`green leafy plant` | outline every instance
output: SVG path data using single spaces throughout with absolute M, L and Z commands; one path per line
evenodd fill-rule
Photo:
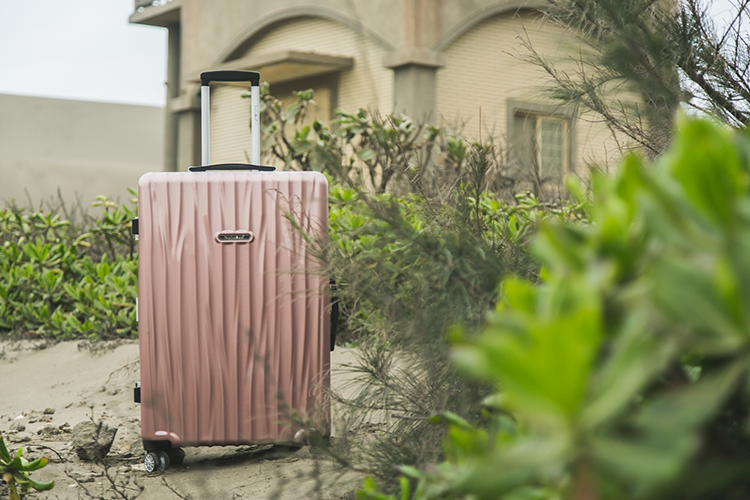
M 537 198 L 547 201 L 559 199 L 557 181 L 550 179 L 542 182 L 505 159 L 498 144 L 488 141 L 480 146 L 463 138 L 459 126 L 441 127 L 427 126 L 402 115 L 383 116 L 361 109 L 351 112 L 337 109 L 329 125 L 318 120 L 306 125 L 307 110 L 315 104 L 312 90 L 293 92 L 297 100 L 286 107 L 271 95 L 268 84 L 261 87 L 261 125 L 263 158 L 287 170 L 314 170 L 324 172 L 341 186 L 354 186 L 379 194 L 388 193 L 401 195 L 416 194 L 435 201 L 448 201 L 460 184 L 486 184 L 481 187 L 512 203 L 516 193 L 526 190 L 532 191 Z M 486 170 L 479 175 L 470 165 L 482 165 Z
M 497 284 L 509 273 L 537 280 L 538 267 L 525 248 L 541 218 L 579 219 L 583 214 L 578 207 L 565 201 L 550 202 L 552 192 L 517 193 L 524 180 L 512 176 L 504 161 L 502 149 L 493 143 L 469 143 L 457 131 L 422 126 L 403 116 L 384 117 L 361 110 L 351 113 L 338 110 L 330 128 L 320 122 L 305 126 L 304 113 L 313 102 L 311 90 L 297 93 L 297 101 L 286 109 L 263 88 L 262 95 L 263 150 L 266 159 L 286 169 L 318 170 L 329 176 L 329 244 L 317 247 L 317 255 L 325 265 L 321 272 L 336 279 L 338 300 L 342 310 L 338 342 L 357 346 L 357 362 L 351 366 L 352 389 L 346 397 L 334 395 L 345 408 L 339 433 L 347 438 L 336 441 L 334 454 L 356 470 L 369 472 L 388 485 L 388 495 L 400 487 L 399 472 L 393 468 L 394 462 L 419 468 L 441 458 L 444 429 L 429 423 L 430 416 L 437 411 L 453 411 L 474 424 L 479 421 L 479 403 L 488 392 L 487 386 L 460 378 L 450 363 L 446 330 L 456 322 L 476 329 L 497 300 Z
M 11 207 L 0 212 L 0 332 L 13 335 L 37 335 L 68 338 L 81 336 L 102 337 L 133 335 L 138 330 L 135 318 L 135 300 L 137 296 L 137 256 L 134 252 L 135 243 L 130 231 L 130 222 L 137 212 L 126 207 L 121 207 L 105 197 L 98 197 L 95 205 L 104 207 L 100 218 L 85 216 L 75 224 L 53 210 L 28 211 L 17 207 Z
M 29 462 L 22 457 L 22 447 L 19 447 L 16 453 L 12 455 L 6 446 L 3 437 L 0 435 L 0 476 L 10 489 L 10 500 L 20 500 L 20 495 L 25 494 L 31 487 L 38 491 L 46 491 L 52 489 L 55 485 L 54 481 L 48 482 L 39 482 L 35 481 L 29 477 L 29 473 L 37 470 L 47 465 L 48 459 L 43 457 L 33 461 Z
M 501 299 L 479 337 L 454 332 L 454 361 L 464 374 L 491 384 L 496 391 L 483 401 L 481 423 L 471 422 L 445 411 L 432 418 L 447 430 L 444 442 L 445 461 L 432 467 L 401 469 L 402 475 L 417 484 L 411 498 L 544 499 L 737 499 L 750 496 L 747 468 L 750 463 L 750 325 L 747 312 L 750 301 L 750 139 L 743 132 L 732 132 L 706 121 L 682 119 L 673 149 L 649 169 L 637 156 L 626 157 L 616 178 L 595 175 L 590 198 L 580 200 L 587 208 L 590 224 L 546 220 L 542 224 L 532 250 L 543 265 L 542 283 L 507 277 L 501 288 Z
M 110 260 L 116 260 L 118 255 L 123 255 L 132 260 L 135 256 L 136 243 L 131 232 L 131 221 L 137 217 L 137 194 L 135 190 L 129 188 L 130 194 L 135 197 L 130 201 L 135 205 L 135 209 L 131 209 L 126 205 L 119 205 L 105 196 L 97 196 L 91 206 L 96 207 L 103 207 L 102 216 L 96 220 L 94 225 L 91 229 L 91 234 L 105 248 Z
M 481 145 L 469 145 L 462 168 L 465 181 L 457 184 L 451 197 L 444 198 L 421 193 L 403 195 L 371 193 L 351 185 L 330 187 L 330 243 L 321 254 L 329 273 L 336 277 L 347 330 L 339 339 L 357 344 L 357 362 L 351 367 L 353 391 L 338 400 L 350 409 L 344 413 L 342 434 L 350 437 L 336 442 L 358 470 L 364 470 L 388 484 L 387 495 L 399 487 L 399 472 L 392 467 L 394 463 L 420 468 L 444 455 L 441 444 L 444 428 L 430 424 L 429 417 L 437 411 L 451 411 L 476 424 L 480 419 L 480 402 L 488 393 L 488 387 L 460 378 L 450 364 L 446 333 L 451 324 L 460 323 L 471 329 L 479 327 L 486 312 L 497 302 L 497 283 L 508 274 L 517 274 L 536 281 L 539 269 L 524 247 L 541 219 L 549 218 L 578 219 L 582 216 L 576 206 L 565 202 L 547 203 L 526 192 L 507 201 L 489 190 L 487 163 L 492 162 Z M 376 440 L 361 429 L 377 430 Z

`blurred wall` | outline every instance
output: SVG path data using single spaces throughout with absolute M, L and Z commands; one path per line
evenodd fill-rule
M 155 107 L 7 95 L 0 95 L 0 198 L 0 202 L 13 201 L 27 207 L 29 198 L 35 204 L 55 198 L 59 188 L 66 203 L 73 203 L 78 195 L 86 208 L 97 195 L 103 194 L 123 201 L 129 198 L 127 187 L 137 187 L 138 178 L 145 172 L 163 170 L 163 140 L 164 108 Z

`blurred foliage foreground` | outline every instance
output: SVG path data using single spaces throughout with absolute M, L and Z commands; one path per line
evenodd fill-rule
M 463 375 L 489 383 L 497 391 L 483 400 L 483 423 L 476 425 L 448 411 L 433 416 L 433 423 L 446 427 L 443 462 L 429 467 L 401 467 L 401 498 L 532 499 L 750 499 L 750 140 L 745 132 L 732 132 L 708 122 L 682 119 L 672 149 L 649 168 L 635 155 L 625 158 L 616 178 L 593 175 L 590 196 L 580 199 L 589 218 L 588 224 L 543 220 L 531 247 L 542 266 L 540 283 L 507 277 L 501 285 L 501 297 L 479 336 L 453 331 L 452 359 Z M 373 479 L 368 479 L 358 497 L 372 499 L 396 498 L 379 492 Z

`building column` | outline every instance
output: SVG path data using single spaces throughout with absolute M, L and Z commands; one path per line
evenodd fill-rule
M 178 118 L 178 138 L 179 148 L 177 152 L 177 171 L 186 171 L 191 166 L 197 166 L 201 165 L 201 146 L 200 142 L 201 134 L 201 116 L 199 102 L 196 102 L 194 106 L 180 111 Z M 199 101 L 196 97 L 195 101 Z
M 177 113 L 171 105 L 172 101 L 180 96 L 181 27 L 179 23 L 168 26 L 168 51 L 167 72 L 165 118 L 164 161 L 164 171 L 178 171 L 178 143 L 179 137 L 178 133 L 179 121 L 179 117 Z
M 436 54 L 422 54 L 422 57 L 413 57 L 416 55 L 398 54 L 386 61 L 386 66 L 394 70 L 394 113 L 402 113 L 417 121 L 426 122 L 433 122 L 437 120 L 436 111 L 436 74 L 438 69 L 444 65 L 440 56 Z
M 439 118 L 436 113 L 436 71 L 445 64 L 444 58 L 440 53 L 430 49 L 442 29 L 444 12 L 444 0 L 402 0 L 401 33 L 401 46 L 397 51 L 386 57 L 385 66 L 394 70 L 394 113 L 403 113 L 418 121 L 435 121 Z
M 187 171 L 188 167 L 200 165 L 201 152 L 200 147 L 200 104 L 199 95 L 195 86 L 182 81 L 181 68 L 182 50 L 181 24 L 176 23 L 169 26 L 168 48 L 167 87 L 167 98 L 165 132 L 165 171 Z

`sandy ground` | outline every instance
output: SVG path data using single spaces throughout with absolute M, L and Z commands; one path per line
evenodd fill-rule
M 315 448 L 288 449 L 266 446 L 187 448 L 184 464 L 171 467 L 162 474 L 147 474 L 142 466 L 143 452 L 140 443 L 140 408 L 133 400 L 133 385 L 138 379 L 138 346 L 135 341 L 117 345 L 95 344 L 93 349 L 78 342 L 47 343 L 43 342 L 6 342 L 0 342 L 0 432 L 9 443 L 11 450 L 23 445 L 28 460 L 47 455 L 51 463 L 31 476 L 40 481 L 56 480 L 56 487 L 50 492 L 29 494 L 28 498 L 69 499 L 89 498 L 150 499 L 188 498 L 195 499 L 287 499 L 306 498 L 349 499 L 360 478 L 342 472 Z M 118 428 L 116 439 L 104 464 L 93 464 L 81 461 L 71 449 L 71 429 L 78 423 L 92 418 Z M 332 354 L 332 384 L 334 388 L 345 384 L 347 376 L 335 368 L 353 361 L 352 351 L 338 347 Z M 11 431 L 10 426 L 15 422 L 25 425 L 25 431 Z M 0 488 L 0 498 L 6 494 L 3 484 Z

